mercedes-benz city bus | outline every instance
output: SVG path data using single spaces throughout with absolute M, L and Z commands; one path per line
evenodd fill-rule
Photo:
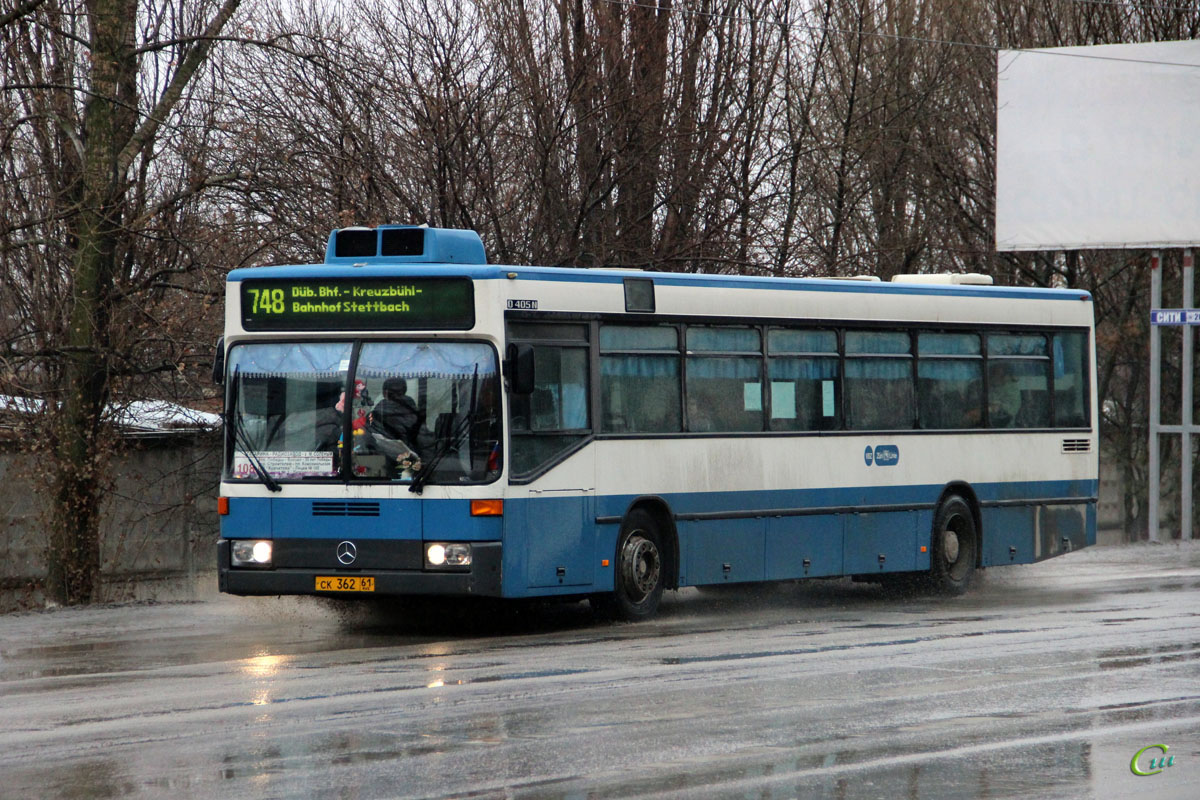
M 961 593 L 978 568 L 1030 563 L 1095 543 L 1098 433 L 1092 301 L 1085 291 L 996 287 L 981 276 L 907 276 L 897 281 L 772 278 L 490 264 L 474 231 L 384 225 L 334 231 L 323 264 L 236 269 L 228 274 L 225 333 L 214 372 L 225 385 L 225 457 L 220 489 L 219 583 L 221 591 L 241 595 L 587 597 L 623 619 L 649 617 L 667 588 L 840 576 L 920 584 L 933 591 Z

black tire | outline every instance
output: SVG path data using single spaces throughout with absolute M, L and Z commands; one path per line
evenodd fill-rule
M 593 599 L 597 610 L 613 618 L 630 621 L 646 620 L 656 614 L 662 595 L 666 578 L 666 564 L 663 538 L 650 514 L 642 509 L 633 509 L 625 519 L 618 539 L 614 562 L 614 593 Z
M 931 541 L 931 562 L 928 578 L 929 589 L 936 593 L 948 595 L 961 595 L 967 591 L 975 571 L 979 556 L 980 540 L 973 513 L 968 503 L 959 495 L 948 495 L 939 507 L 935 515 Z

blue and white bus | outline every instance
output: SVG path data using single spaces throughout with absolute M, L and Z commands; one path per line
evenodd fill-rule
M 771 278 L 489 264 L 475 232 L 406 226 L 335 230 L 323 264 L 236 269 L 228 274 L 225 334 L 215 373 L 226 387 L 225 460 L 220 489 L 220 590 L 239 595 L 586 597 L 626 620 L 653 615 L 665 589 L 834 576 L 920 583 L 937 592 L 963 592 L 976 569 L 1043 559 L 1095 543 L 1098 466 L 1097 410 L 1092 301 L 1086 291 L 995 287 L 980 276 L 909 276 L 898 281 Z

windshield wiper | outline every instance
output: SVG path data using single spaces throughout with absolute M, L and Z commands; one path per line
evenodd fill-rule
M 232 427 L 235 446 L 247 459 L 258 477 L 270 492 L 278 492 L 282 490 L 281 486 L 262 465 L 242 428 L 243 417 L 240 410 L 236 408 L 237 392 L 239 388 L 238 377 L 238 370 L 235 366 L 231 388 L 233 396 L 230 412 L 225 418 L 225 424 Z
M 262 465 L 241 427 L 242 417 L 240 411 L 234 424 L 234 430 L 235 442 L 242 453 L 247 459 L 262 483 L 272 492 L 278 492 L 282 490 L 281 486 Z
M 408 490 L 417 494 L 421 494 L 425 485 L 436 467 L 458 441 L 462 437 L 467 433 L 476 413 L 479 364 L 476 363 L 472 380 L 471 400 L 469 413 L 457 422 L 445 441 L 439 443 L 438 447 L 413 478 Z

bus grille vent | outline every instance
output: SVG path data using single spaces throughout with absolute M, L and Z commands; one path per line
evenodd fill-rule
M 376 502 L 348 502 L 326 501 L 314 501 L 312 505 L 312 515 L 318 517 L 378 517 L 380 512 L 380 504 Z
M 1087 453 L 1091 451 L 1091 439 L 1064 439 L 1062 443 L 1062 453 Z

